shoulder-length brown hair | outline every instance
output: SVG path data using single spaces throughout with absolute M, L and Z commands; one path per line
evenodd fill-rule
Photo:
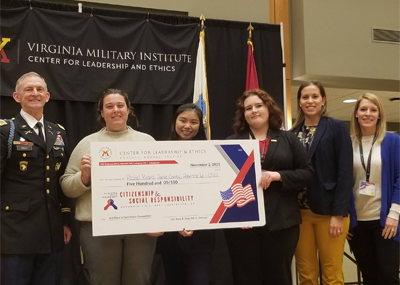
M 386 118 L 384 109 L 379 97 L 374 94 L 370 93 L 365 93 L 359 97 L 356 103 L 351 117 L 350 126 L 350 132 L 352 140 L 360 143 L 362 135 L 360 126 L 357 118 L 356 117 L 357 110 L 359 109 L 360 103 L 363 99 L 368 100 L 378 107 L 379 115 L 376 128 L 376 142 L 381 143 L 385 137 L 386 131 Z
M 117 89 L 109 88 L 104 91 L 101 96 L 98 103 L 97 108 L 97 120 L 103 125 L 101 126 L 106 126 L 106 123 L 101 113 L 103 109 L 103 105 L 105 97 L 112 94 L 118 94 L 122 96 L 123 97 L 128 110 L 128 120 L 133 117 L 133 128 L 136 129 L 140 126 L 137 116 L 135 115 L 133 106 L 131 106 L 131 104 L 127 94 L 123 91 L 119 89 Z
M 233 128 L 236 133 L 244 133 L 250 129 L 248 124 L 245 119 L 244 114 L 245 109 L 244 102 L 248 97 L 253 96 L 258 96 L 263 102 L 267 106 L 269 113 L 269 120 L 268 118 L 269 128 L 272 129 L 277 130 L 281 128 L 283 123 L 283 119 L 282 112 L 272 97 L 266 92 L 262 90 L 258 89 L 246 90 L 237 101 L 236 110 Z
M 297 115 L 294 123 L 293 124 L 292 129 L 303 123 L 305 119 L 304 113 L 301 107 L 300 108 L 300 103 L 301 93 L 304 88 L 308 86 L 312 85 L 316 86 L 319 90 L 322 97 L 322 98 L 326 98 L 324 105 L 322 107 L 320 116 L 323 117 L 323 116 L 327 116 L 327 101 L 326 94 L 325 90 L 323 86 L 319 81 L 315 80 L 311 80 L 303 83 L 299 88 L 297 92 Z

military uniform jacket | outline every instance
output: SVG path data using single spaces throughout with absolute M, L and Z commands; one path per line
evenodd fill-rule
M 0 123 L 1 140 L 1 254 L 41 254 L 48 253 L 62 249 L 64 244 L 63 225 L 69 225 L 70 217 L 70 200 L 64 196 L 59 183 L 59 178 L 64 172 L 67 162 L 67 149 L 66 134 L 64 129 L 55 124 L 45 121 L 44 126 L 46 142 L 42 140 L 19 114 L 14 121 L 15 127 L 15 132 L 12 142 L 12 156 L 7 160 L 7 147 L 10 128 L 2 119 Z

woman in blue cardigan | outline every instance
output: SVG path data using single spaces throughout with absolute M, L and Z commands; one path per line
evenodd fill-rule
M 359 98 L 355 106 L 351 119 L 351 134 L 353 142 L 354 167 L 353 178 L 353 192 L 356 210 L 351 213 L 351 232 L 349 236 L 349 242 L 363 276 L 363 285 L 399 285 L 399 228 L 400 200 L 400 137 L 396 134 L 386 132 L 386 122 L 384 109 L 378 97 L 370 93 L 366 93 Z
M 298 113 L 293 130 L 306 149 L 310 158 L 315 172 L 316 178 L 312 184 L 300 190 L 298 194 L 298 199 L 301 210 L 302 221 L 299 240 L 296 250 L 296 263 L 299 274 L 300 285 L 311 284 L 318 284 L 319 270 L 318 256 L 321 266 L 323 285 L 344 284 L 344 277 L 342 269 L 344 246 L 349 226 L 349 219 L 350 203 L 352 188 L 352 173 L 353 169 L 352 146 L 349 131 L 344 122 L 326 116 L 327 110 L 327 100 L 325 90 L 319 81 L 309 81 L 302 84 L 297 92 Z

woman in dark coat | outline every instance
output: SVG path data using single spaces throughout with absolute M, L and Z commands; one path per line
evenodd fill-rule
M 232 229 L 224 230 L 232 262 L 234 284 L 238 285 L 247 284 L 257 285 L 266 284 L 292 285 L 291 264 L 299 236 L 299 226 L 301 218 L 297 200 L 297 189 L 305 186 L 314 179 L 313 170 L 306 151 L 294 134 L 280 129 L 282 125 L 282 113 L 271 96 L 264 91 L 257 89 L 244 92 L 237 102 L 237 106 L 234 127 L 235 133 L 227 139 L 254 139 L 259 141 L 261 161 L 262 175 L 259 186 L 263 188 L 266 220 L 266 226 L 247 229 Z

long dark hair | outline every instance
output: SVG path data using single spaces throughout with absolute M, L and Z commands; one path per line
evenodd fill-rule
M 127 94 L 123 91 L 119 89 L 117 89 L 109 88 L 104 91 L 101 96 L 98 103 L 97 108 L 97 120 L 103 125 L 101 126 L 106 126 L 106 123 L 104 119 L 101 114 L 103 107 L 105 97 L 106 97 L 111 94 L 117 94 L 121 95 L 124 99 L 125 102 L 128 109 L 128 119 L 133 117 L 133 128 L 136 129 L 140 126 L 139 123 L 138 119 L 134 112 L 134 108 L 132 107 Z
M 179 140 L 180 138 L 176 132 L 176 121 L 179 115 L 184 112 L 189 111 L 194 111 L 198 117 L 199 121 L 199 127 L 198 132 L 195 137 L 194 136 L 192 140 L 204 140 L 208 139 L 206 137 L 205 130 L 203 122 L 203 114 L 201 109 L 196 105 L 192 103 L 190 103 L 179 106 L 174 115 L 172 128 L 170 136 L 170 140 Z
M 263 102 L 268 109 L 269 113 L 268 123 L 270 128 L 275 130 L 279 130 L 282 126 L 283 121 L 282 112 L 272 97 L 266 92 L 262 90 L 258 89 L 254 89 L 252 90 L 248 90 L 243 93 L 241 97 L 237 100 L 235 117 L 234 122 L 233 128 L 236 133 L 243 133 L 249 130 L 249 125 L 245 119 L 244 112 L 245 110 L 244 106 L 244 102 L 248 97 L 253 96 L 258 96 Z

